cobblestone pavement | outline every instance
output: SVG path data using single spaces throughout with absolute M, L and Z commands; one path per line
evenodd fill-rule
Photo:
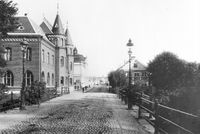
M 40 108 L 32 107 L 27 108 L 25 114 L 31 116 L 25 120 L 21 121 L 8 129 L 4 129 L 0 132 L 3 134 L 10 134 L 14 133 L 19 134 L 67 134 L 65 133 L 74 134 L 144 134 L 146 133 L 130 114 L 130 111 L 126 110 L 126 106 L 121 103 L 119 99 L 117 99 L 116 95 L 107 93 L 88 93 L 74 92 L 74 93 L 57 98 L 54 99 L 40 106 Z

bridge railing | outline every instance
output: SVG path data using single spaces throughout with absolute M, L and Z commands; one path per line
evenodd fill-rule
M 132 103 L 136 104 L 139 108 L 138 113 L 138 118 L 143 118 L 151 124 L 154 128 L 155 129 L 154 134 L 158 134 L 162 133 L 165 134 L 171 133 L 180 134 L 194 134 L 199 133 L 199 130 L 195 129 L 193 129 L 195 126 L 195 124 L 197 128 L 200 124 L 200 120 L 199 116 L 179 110 L 178 109 L 167 106 L 160 104 L 159 105 L 158 99 L 152 98 L 151 96 L 147 95 L 142 92 L 137 92 L 132 96 L 132 100 L 136 101 Z M 119 98 L 121 98 L 123 102 L 124 100 L 126 105 L 127 101 L 127 97 L 125 93 L 123 92 L 119 92 Z M 193 125 L 194 127 L 192 128 L 187 126 L 188 123 L 191 123 L 191 127 Z

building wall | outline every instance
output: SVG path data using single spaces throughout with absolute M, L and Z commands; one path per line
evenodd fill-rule
M 11 61 L 7 61 L 7 66 L 3 69 L 8 70 L 9 70 L 13 73 L 14 77 L 14 86 L 11 88 L 18 89 L 20 86 L 21 88 L 22 80 L 22 53 L 21 49 L 20 42 L 22 42 L 24 37 L 20 37 L 18 36 L 14 37 L 10 36 L 2 41 L 3 44 L 5 48 L 7 47 L 11 48 L 12 52 L 12 54 Z M 38 72 L 39 72 L 39 51 L 39 37 L 27 37 L 27 40 L 29 44 L 28 47 L 31 48 L 32 52 L 32 54 L 31 61 L 26 61 L 25 59 L 25 71 L 28 70 L 32 72 L 33 74 L 34 80 L 38 80 L 39 78 Z
M 40 58 L 41 64 L 41 70 L 40 72 L 41 76 L 40 80 L 46 82 L 46 85 L 49 86 L 55 86 L 55 69 L 56 65 L 55 58 L 55 47 L 54 45 L 43 40 L 41 42 L 41 46 L 40 50 L 41 54 Z M 50 76 L 50 81 L 51 82 L 47 83 L 47 77 L 49 72 Z M 52 83 L 52 73 L 54 76 L 54 83 Z M 42 73 L 44 73 L 44 77 L 45 76 L 43 80 L 42 75 Z M 52 55 L 54 55 L 54 60 L 52 56 Z M 43 57 L 43 55 L 44 56 L 44 60 Z M 44 51 L 44 55 L 43 54 Z

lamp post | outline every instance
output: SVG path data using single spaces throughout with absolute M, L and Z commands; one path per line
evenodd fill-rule
M 25 73 L 24 69 L 24 65 L 25 59 L 24 61 L 26 51 L 27 49 L 27 47 L 29 44 L 26 39 L 22 39 L 24 40 L 20 43 L 22 52 L 22 82 L 21 95 L 21 99 L 20 110 L 25 110 L 25 91 L 24 93 L 25 87 L 25 74 L 23 73 Z
M 127 44 L 128 49 L 129 48 L 128 52 L 129 58 L 129 76 L 128 91 L 127 95 L 128 99 L 128 110 L 132 109 L 131 94 L 130 90 L 131 86 L 132 79 L 131 72 L 131 53 L 132 55 L 131 47 L 133 46 L 133 42 L 132 44 L 131 40 L 130 38 L 128 43 Z
M 68 93 L 70 93 L 70 73 L 68 69 Z

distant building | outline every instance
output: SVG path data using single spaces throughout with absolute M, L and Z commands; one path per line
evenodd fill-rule
M 132 64 L 131 68 L 132 72 L 131 75 L 132 73 L 132 84 L 141 85 L 141 86 L 143 85 L 147 85 L 145 86 L 149 85 L 148 73 L 146 69 L 146 66 L 145 66 L 140 62 L 137 60 L 135 60 Z M 125 70 L 127 73 L 128 76 L 128 71 L 127 69 Z
M 73 52 L 74 46 L 71 40 L 68 28 L 64 30 L 59 14 L 57 14 L 53 26 L 45 19 L 40 26 L 34 23 L 29 17 L 25 16 L 21 17 L 17 17 L 20 24 L 19 28 L 12 33 L 8 33 L 8 37 L 1 40 L 4 48 L 6 49 L 5 58 L 7 62 L 7 66 L 5 67 L 6 73 L 3 78 L 1 82 L 6 84 L 10 89 L 20 91 L 22 83 L 22 55 L 20 43 L 25 39 L 27 40 L 29 44 L 26 52 L 25 61 L 25 85 L 29 86 L 35 81 L 42 81 L 46 82 L 46 86 L 49 88 L 56 88 L 59 93 L 63 92 L 69 89 L 72 90 L 74 81 L 73 75 L 74 73 L 74 61 Z
M 84 55 L 79 54 L 77 48 L 75 48 L 74 51 L 74 85 L 75 89 L 79 90 L 80 89 L 83 87 L 88 86 L 87 73 L 87 68 L 86 57 L 82 56 Z

